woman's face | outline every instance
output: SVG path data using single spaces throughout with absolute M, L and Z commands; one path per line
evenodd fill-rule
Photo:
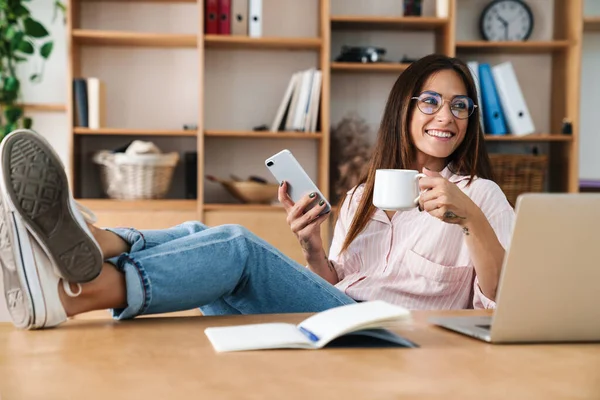
M 466 87 L 459 75 L 451 70 L 441 70 L 428 78 L 421 91 L 420 100 L 410 100 L 418 103 L 410 117 L 410 133 L 417 150 L 417 162 L 423 165 L 440 169 L 445 165 L 444 160 L 454 152 L 464 139 L 468 123 L 468 118 L 462 119 L 455 116 L 452 111 L 463 118 L 468 111 L 469 100 L 459 96 L 467 96 Z M 441 102 L 438 94 L 442 96 L 443 104 L 439 110 L 435 111 Z M 421 111 L 419 107 L 428 112 L 434 112 L 430 115 Z

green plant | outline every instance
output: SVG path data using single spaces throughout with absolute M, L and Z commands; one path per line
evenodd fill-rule
M 42 61 L 37 71 L 28 78 L 34 82 L 41 81 L 44 69 L 44 64 L 52 52 L 54 43 L 51 39 L 48 31 L 44 25 L 32 17 L 30 11 L 25 4 L 32 0 L 0 0 L 0 141 L 11 131 L 18 128 L 31 128 L 32 120 L 24 115 L 23 107 L 19 105 L 21 82 L 19 76 L 19 64 L 31 61 L 35 57 L 40 56 Z M 54 1 L 55 11 L 55 18 L 58 11 L 62 11 L 64 18 L 65 5 L 59 1 Z

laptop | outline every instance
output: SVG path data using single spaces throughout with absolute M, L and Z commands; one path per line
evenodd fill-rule
M 518 197 L 516 204 L 516 218 L 513 228 L 511 241 L 505 255 L 496 300 L 496 309 L 492 317 L 449 317 L 431 318 L 430 322 L 445 328 L 492 343 L 523 343 L 600 341 L 600 193 L 570 194 L 547 194 L 524 194 Z

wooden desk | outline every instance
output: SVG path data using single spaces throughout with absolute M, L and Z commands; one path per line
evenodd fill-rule
M 426 317 L 449 313 L 433 312 L 415 312 L 413 324 L 393 330 L 422 345 L 417 349 L 358 349 L 278 350 L 216 354 L 203 332 L 205 327 L 260 322 L 279 321 L 297 323 L 308 316 L 299 314 L 226 317 L 196 317 L 146 318 L 124 322 L 105 320 L 73 320 L 57 329 L 44 331 L 19 331 L 6 324 L 0 324 L 0 391 L 3 399 L 292 399 L 393 399 L 404 398 L 471 399 L 600 399 L 600 344 L 528 345 L 491 345 L 426 324 Z

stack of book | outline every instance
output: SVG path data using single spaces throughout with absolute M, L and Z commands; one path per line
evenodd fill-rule
M 513 67 L 512 62 L 506 62 L 493 66 L 487 63 L 480 63 L 475 60 L 467 63 L 477 86 L 480 121 L 485 133 L 497 135 L 513 134 L 519 136 L 534 133 L 535 128 Z
M 91 129 L 99 129 L 105 126 L 105 87 L 103 82 L 97 78 L 77 78 L 73 80 L 73 91 L 74 111 L 73 116 L 74 118 L 73 125 L 79 127 L 85 127 Z
M 205 8 L 204 13 L 205 17 L 204 34 L 210 34 L 233 35 L 256 37 L 262 36 L 262 0 L 207 0 L 204 2 Z
M 322 72 L 314 68 L 297 72 L 292 75 L 277 112 L 271 127 L 271 132 L 285 131 L 308 132 L 316 132 L 319 113 L 320 98 L 321 94 Z

